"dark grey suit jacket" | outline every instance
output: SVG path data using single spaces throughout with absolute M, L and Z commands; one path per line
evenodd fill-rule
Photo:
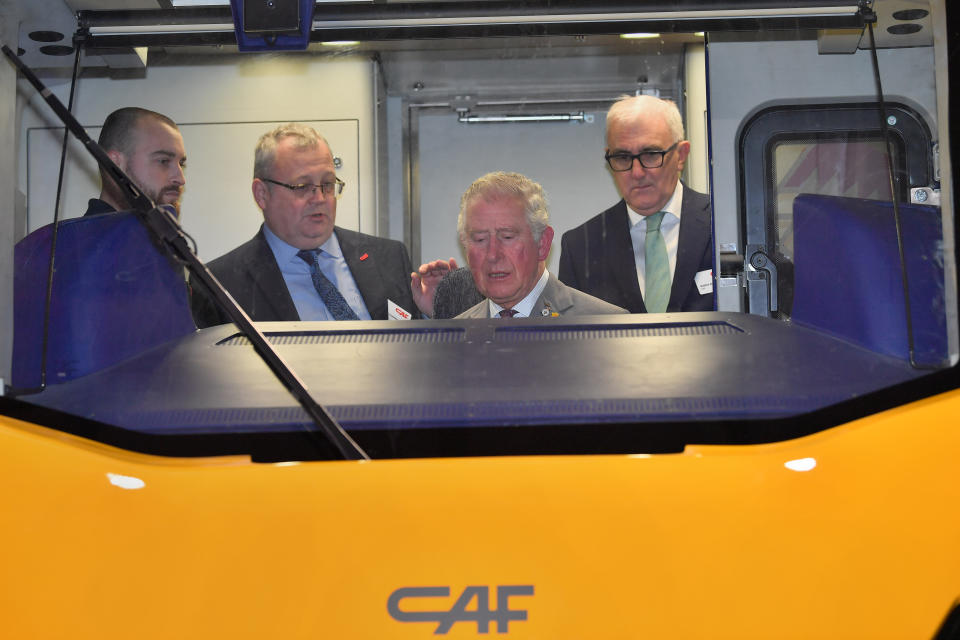
M 564 233 L 561 240 L 559 279 L 568 285 L 636 313 L 646 312 L 637 277 L 626 204 L 622 201 L 579 226 Z M 713 292 L 700 294 L 693 278 L 698 271 L 714 269 L 714 253 L 709 196 L 684 187 L 677 259 L 667 311 L 707 311 L 715 309 L 715 297 Z
M 261 227 L 254 238 L 208 264 L 210 270 L 244 310 L 255 321 L 295 321 L 300 319 L 291 296 Z M 335 231 L 346 262 L 354 278 L 372 319 L 387 319 L 387 299 L 392 300 L 417 318 L 420 314 L 413 300 L 410 284 L 411 262 L 403 243 L 335 227 Z M 209 293 L 195 284 L 192 288 L 192 304 L 195 321 L 200 328 L 230 322 L 216 304 Z
M 530 317 L 540 317 L 586 315 L 623 314 L 626 310 L 603 301 L 575 289 L 566 286 L 552 274 L 550 273 L 546 286 L 534 305 Z M 489 318 L 489 310 L 488 301 L 485 297 L 481 302 L 468 309 L 455 318 L 461 319 L 472 318 Z

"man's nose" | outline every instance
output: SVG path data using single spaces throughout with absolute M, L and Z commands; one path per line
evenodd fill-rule
M 184 169 L 180 164 L 175 164 L 174 166 L 172 178 L 171 177 L 172 182 L 176 184 L 181 186 L 185 184 L 185 174 Z
M 639 178 L 644 176 L 647 170 L 643 166 L 638 158 L 633 158 L 633 162 L 631 166 L 631 175 L 634 177 Z
M 488 262 L 496 262 L 501 256 L 502 250 L 501 243 L 496 238 L 492 238 L 488 244 L 486 255 L 485 257 Z

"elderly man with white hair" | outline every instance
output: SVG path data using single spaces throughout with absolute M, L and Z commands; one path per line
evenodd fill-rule
M 562 235 L 559 277 L 562 282 L 635 313 L 713 310 L 715 306 L 713 279 L 714 255 L 709 197 L 684 186 L 679 179 L 690 150 L 690 143 L 685 140 L 681 116 L 674 102 L 644 95 L 623 97 L 612 106 L 607 115 L 607 146 L 605 158 L 622 199 L 612 207 Z
M 458 318 L 556 317 L 561 316 L 625 313 L 625 310 L 566 286 L 546 270 L 545 262 L 549 253 L 554 233 L 550 226 L 546 199 L 539 184 L 518 173 L 494 172 L 475 180 L 463 195 L 458 220 L 458 234 L 467 256 L 467 261 L 477 288 L 486 299 L 460 314 Z

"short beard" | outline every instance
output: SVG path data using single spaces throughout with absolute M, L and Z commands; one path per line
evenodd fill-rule
M 165 203 L 161 202 L 160 195 L 164 192 L 162 191 L 158 194 L 147 194 L 153 201 L 157 206 L 165 205 L 173 208 L 176 213 L 177 218 L 179 218 L 182 193 L 178 195 L 177 199 L 172 203 Z

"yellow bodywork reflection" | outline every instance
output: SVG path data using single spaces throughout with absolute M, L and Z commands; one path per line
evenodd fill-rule
M 7 418 L 0 418 L 0 616 L 4 638 L 514 638 L 533 639 L 628 638 L 931 638 L 960 593 L 960 428 L 960 390 L 798 439 L 772 445 L 688 447 L 683 454 L 444 459 L 256 464 L 243 457 L 172 459 L 130 453 Z M 398 620 L 387 607 L 394 593 L 394 612 L 448 612 L 446 630 L 437 621 Z M 533 587 L 510 595 L 498 615 L 498 587 Z M 495 620 L 507 610 L 525 613 L 506 621 L 504 633 Z

